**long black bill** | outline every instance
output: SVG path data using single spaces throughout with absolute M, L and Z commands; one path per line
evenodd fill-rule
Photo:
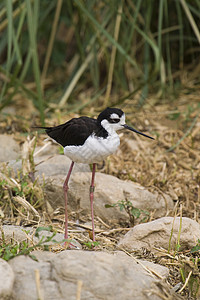
M 124 126 L 123 124 L 123 127 L 136 133 L 142 135 L 146 137 L 154 140 L 154 138 L 143 133 L 138 131 L 135 129 L 125 124 Z

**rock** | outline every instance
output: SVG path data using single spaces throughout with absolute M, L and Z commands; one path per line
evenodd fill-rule
M 50 242 L 46 242 L 42 245 L 51 245 L 53 246 L 60 243 L 62 246 L 64 243 L 63 241 L 64 237 L 64 233 L 56 233 L 52 240 L 48 241 Z M 52 232 L 50 232 L 46 230 L 42 230 L 38 232 L 39 237 L 34 237 L 35 241 L 38 242 L 39 242 L 43 237 L 45 241 L 45 239 L 52 236 Z M 71 248 L 78 249 L 82 249 L 82 247 L 80 243 L 74 239 L 71 239 Z M 55 240 L 56 242 L 56 243 L 54 242 Z
M 174 217 L 165 217 L 146 223 L 137 225 L 134 227 L 119 241 L 118 246 L 122 247 L 127 250 L 130 251 L 137 249 L 145 248 L 155 252 L 154 247 L 168 249 L 172 227 L 173 225 L 173 233 L 171 241 L 171 249 L 175 249 L 176 241 L 177 243 L 178 234 L 180 226 L 180 217 L 175 218 L 174 226 L 173 223 Z M 183 217 L 182 222 L 180 238 L 180 250 L 189 250 L 196 245 L 198 240 L 200 236 L 200 224 L 193 220 L 185 217 Z
M 42 176 L 43 175 L 48 178 L 49 176 L 53 176 L 62 175 L 66 177 L 71 164 L 71 161 L 67 156 L 63 155 L 56 155 L 52 156 L 40 156 L 35 158 L 36 170 L 36 175 Z M 83 164 L 78 164 L 76 163 L 73 168 L 73 172 L 87 172 L 90 170 L 89 165 Z
M 66 299 L 71 300 L 75 299 L 90 300 L 103 299 L 107 300 L 120 299 L 127 300 L 131 299 L 144 300 L 149 299 L 156 300 L 163 299 L 155 294 L 159 292 L 158 281 L 162 287 L 162 282 L 151 273 L 147 271 L 139 261 L 136 261 L 122 252 L 117 252 L 114 254 L 110 254 L 102 252 L 68 250 L 57 254 L 46 252 L 36 252 L 32 253 L 37 257 L 38 261 L 33 261 L 30 257 L 20 256 L 12 259 L 9 263 L 15 274 L 15 279 L 12 296 L 16 300 L 34 300 L 40 297 L 42 299 L 62 300 Z M 159 265 L 159 272 L 157 268 L 156 271 L 161 277 L 167 268 Z M 36 284 L 35 271 L 40 277 L 40 283 Z M 149 262 L 149 268 L 154 269 L 155 264 Z M 173 299 L 176 299 L 175 294 Z
M 143 139 L 142 141 L 142 145 L 141 147 L 141 142 L 138 142 L 138 140 L 127 138 L 125 138 L 124 141 L 128 147 L 129 147 L 132 152 L 137 152 L 149 147 L 149 142 Z
M 166 267 L 162 268 L 164 267 L 158 264 L 154 263 L 153 263 L 149 261 L 142 260 L 138 260 L 140 264 L 141 263 L 144 266 L 151 272 L 155 273 L 153 274 L 158 274 L 160 278 L 164 278 L 163 279 L 168 277 L 169 275 L 169 269 Z
M 59 146 L 61 146 L 55 143 L 50 142 L 52 141 L 44 141 L 43 146 L 36 146 L 34 153 L 34 156 L 38 157 L 39 156 L 46 156 L 57 155 L 59 152 Z
M 115 204 L 119 201 L 126 200 L 124 199 L 130 200 L 134 207 L 142 209 L 146 211 L 155 211 L 154 216 L 164 216 L 169 209 L 173 209 L 173 201 L 169 196 L 165 195 L 165 199 L 157 193 L 152 193 L 140 185 L 129 181 L 123 181 L 113 176 L 100 173 L 96 173 L 95 181 L 94 204 L 94 213 L 105 221 L 114 223 L 125 222 L 129 220 L 127 213 L 124 210 L 120 211 L 119 207 L 105 208 L 105 204 Z M 76 211 L 81 211 L 82 214 L 90 214 L 89 190 L 91 179 L 91 172 L 77 172 L 72 174 L 70 178 L 68 195 L 69 199 L 69 209 Z M 63 188 L 62 188 L 65 178 L 61 176 L 51 176 L 52 182 L 46 186 L 46 196 L 48 200 L 53 208 L 62 207 L 64 204 Z
M 124 142 L 125 140 L 125 142 L 132 151 L 140 151 L 137 140 L 125 138 Z
M 16 115 L 16 107 L 12 106 L 8 106 L 4 107 L 1 111 L 2 114 L 5 114 Z
M 63 181 L 64 179 L 64 175 L 66 178 L 71 162 L 71 160 L 67 157 L 63 155 L 55 155 L 49 156 L 50 155 L 46 155 L 42 156 L 35 156 L 34 161 L 36 166 L 36 170 L 35 174 L 36 178 L 38 175 L 41 180 L 44 176 L 48 178 L 51 176 L 63 175 Z M 81 164 L 75 164 L 74 169 L 73 167 L 73 172 L 87 172 L 90 170 L 89 165 Z M 17 160 L 12 160 L 9 162 L 9 166 L 16 172 L 20 169 L 22 168 L 22 162 L 21 160 L 15 161 Z
M 40 299 L 61 299 L 58 297 L 59 293 L 57 287 L 57 283 L 51 277 L 51 269 L 52 267 L 50 261 L 46 260 L 38 262 L 34 261 L 30 257 L 26 256 L 20 256 L 8 261 L 13 270 L 15 274 L 15 279 L 12 294 L 13 299 L 18 300 L 23 300 L 27 299 L 31 300 Z M 45 291 L 45 293 L 38 291 L 36 280 L 36 273 L 34 272 L 39 272 L 40 276 L 40 281 L 41 289 Z M 46 252 L 46 258 L 50 259 L 53 255 L 53 253 Z M 43 297 L 45 294 L 45 298 Z
M 14 282 L 14 275 L 13 271 L 11 267 L 5 260 L 1 259 L 0 260 L 0 298 L 1 300 L 5 300 L 9 299 L 12 293 L 13 286 Z
M 47 230 L 42 230 L 38 232 L 38 237 L 35 236 L 35 232 L 36 228 L 11 225 L 3 225 L 4 238 L 6 242 L 10 242 L 10 241 L 13 237 L 16 242 L 29 241 L 30 243 L 32 240 L 34 244 L 37 244 L 43 237 L 45 241 L 45 239 L 52 236 L 53 232 L 51 232 Z M 56 233 L 56 235 L 52 238 L 57 242 L 63 244 L 64 234 L 60 233 Z M 76 249 L 82 249 L 82 248 L 81 244 L 77 241 L 73 239 L 72 242 Z M 43 245 L 55 245 L 55 242 L 51 241 L 43 243 Z M 2 237 L 2 233 L 0 231 L 0 238 Z M 28 232 L 27 234 L 25 233 Z
M 15 160 L 19 158 L 20 156 L 20 148 L 18 144 L 15 140 L 13 136 L 11 135 L 0 134 L 0 146 L 1 144 L 0 151 L 0 162 L 6 162 L 11 160 Z
M 27 236 L 25 232 L 23 230 L 27 231 L 30 230 L 30 234 L 29 237 L 33 232 L 33 228 L 29 227 L 24 228 L 26 227 L 11 225 L 3 225 L 3 228 L 4 238 L 6 242 L 10 242 L 10 240 L 14 238 L 15 241 L 21 242 L 25 240 L 27 240 Z M 0 232 L 0 238 L 2 238 L 2 232 Z

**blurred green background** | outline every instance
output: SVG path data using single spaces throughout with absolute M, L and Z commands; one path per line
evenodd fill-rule
M 94 0 L 60 0 L 56 1 L 44 0 L 4 0 L 0 4 L 0 110 L 15 102 L 16 95 L 25 101 L 32 101 L 40 116 L 41 124 L 45 122 L 45 111 L 55 110 L 57 108 L 66 112 L 80 112 L 85 107 L 94 105 L 100 108 L 121 105 L 128 99 L 132 100 L 134 105 L 139 108 L 145 104 L 146 100 L 150 94 L 156 95 L 157 101 L 172 101 L 183 87 L 183 76 L 186 74 L 192 83 L 192 87 L 184 86 L 190 93 L 192 89 L 200 88 L 200 0 L 102 0 L 98 1 Z M 140 97 L 134 98 L 136 94 Z

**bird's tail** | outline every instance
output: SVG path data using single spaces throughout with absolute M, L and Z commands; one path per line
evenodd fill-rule
M 55 141 L 63 146 L 64 146 L 62 139 L 63 139 L 63 134 L 64 133 L 60 132 L 60 125 L 54 127 L 50 127 L 36 126 L 35 126 L 31 128 L 40 129 L 44 129 L 48 136 L 52 138 Z

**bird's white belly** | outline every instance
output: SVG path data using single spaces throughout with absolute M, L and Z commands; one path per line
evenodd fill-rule
M 106 157 L 115 152 L 120 144 L 120 140 L 118 135 L 115 133 L 111 135 L 109 135 L 106 139 L 102 138 L 99 138 L 93 135 L 89 137 L 88 138 L 82 146 L 68 146 L 64 147 L 64 154 L 68 157 L 73 161 L 79 163 L 87 163 L 87 164 L 100 162 L 106 158 Z

